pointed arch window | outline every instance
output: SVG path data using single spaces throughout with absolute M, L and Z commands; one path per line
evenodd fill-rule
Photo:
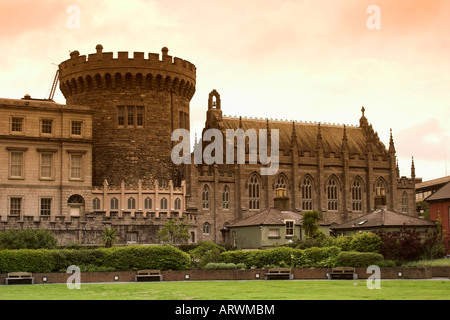
M 256 210 L 260 209 L 260 183 L 258 177 L 254 174 L 253 174 L 250 179 L 249 186 L 249 209 L 252 210 Z
M 203 234 L 210 234 L 210 223 L 206 222 L 203 225 Z
M 174 204 L 175 211 L 176 210 L 181 210 L 181 200 L 178 198 L 176 198 Z
M 227 185 L 225 185 L 222 194 L 222 208 L 225 209 L 229 209 L 230 190 Z
M 162 198 L 160 201 L 160 209 L 163 210 L 167 210 L 168 206 L 168 203 L 167 198 Z
M 152 199 L 149 197 L 147 197 L 144 201 L 144 209 L 148 210 L 152 209 Z
M 127 208 L 130 210 L 135 210 L 136 206 L 136 202 L 135 198 L 131 197 L 129 198 L 128 199 L 127 204 Z
M 118 210 L 119 205 L 118 203 L 118 199 L 114 197 L 113 197 L 110 202 L 110 210 Z
M 93 210 L 100 210 L 100 199 L 96 197 L 96 198 L 93 199 Z
M 386 196 L 386 185 L 382 179 L 379 179 L 376 184 L 376 195 L 377 197 L 382 196 L 382 197 Z
M 205 209 L 209 209 L 209 186 L 205 184 L 203 187 L 202 192 L 202 208 Z
M 402 213 L 408 213 L 408 196 L 406 192 L 403 192 L 402 197 Z
M 283 174 L 279 174 L 277 178 L 275 188 L 275 190 L 280 189 L 280 188 L 286 190 L 286 196 L 287 194 L 287 185 L 286 180 L 287 180 L 285 175 Z
M 312 181 L 311 177 L 307 176 L 303 179 L 301 187 L 302 201 L 302 210 L 313 210 L 313 204 L 312 206 L 313 201 L 312 192 Z
M 328 182 L 327 188 L 327 192 L 328 210 L 331 211 L 337 211 L 338 209 L 338 185 L 337 181 L 335 177 L 331 177 Z
M 355 211 L 362 211 L 362 183 L 360 179 L 359 178 L 355 178 L 353 182 L 351 187 L 352 201 L 352 210 Z

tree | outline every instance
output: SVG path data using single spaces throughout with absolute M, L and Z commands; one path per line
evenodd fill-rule
M 103 230 L 103 234 L 100 239 L 104 244 L 106 248 L 109 248 L 113 246 L 118 240 L 117 234 L 117 230 L 115 228 L 111 228 L 105 227 Z
M 189 231 L 191 225 L 185 222 L 184 219 L 184 215 L 182 220 L 178 218 L 170 219 L 165 223 L 161 230 L 158 231 L 158 237 L 161 242 L 172 245 L 177 242 L 189 239 L 190 236 Z
M 0 249 L 55 249 L 57 246 L 57 240 L 52 232 L 47 230 L 24 229 L 22 230 L 9 230 L 0 232 Z
M 319 212 L 314 210 L 315 211 L 308 211 L 303 214 L 302 223 L 303 228 L 305 231 L 306 236 L 311 238 L 317 233 L 319 225 L 320 217 Z

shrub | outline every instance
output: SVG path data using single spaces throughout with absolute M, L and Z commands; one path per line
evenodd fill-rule
M 55 249 L 57 246 L 57 241 L 53 233 L 47 230 L 23 229 L 25 230 L 9 230 L 0 232 L 0 249 L 7 249 L 11 250 L 24 249 Z
M 210 241 L 201 241 L 197 247 L 189 252 L 191 256 L 194 263 L 198 266 L 203 268 L 205 266 L 209 263 L 214 262 L 218 262 L 220 254 L 225 251 L 225 248 Z
M 44 249 L 36 250 L 23 249 L 19 250 L 6 250 L 0 251 L 0 273 L 19 271 L 36 272 L 50 272 L 64 270 L 71 265 L 76 265 L 87 270 L 105 271 L 122 270 L 156 269 L 165 270 L 184 270 L 190 268 L 190 255 L 170 246 L 131 246 L 129 247 L 123 247 L 95 249 L 75 250 L 64 249 L 60 250 L 48 250 Z
M 222 262 L 218 263 L 209 263 L 203 268 L 206 270 L 230 270 L 241 269 L 245 269 L 245 265 L 242 263 L 235 264 L 233 263 L 227 263 Z
M 384 259 L 381 254 L 373 253 L 364 253 L 347 251 L 343 251 L 338 254 L 337 260 L 337 266 L 348 267 L 367 267 L 371 265 L 378 265 L 382 263 Z
M 6 250 L 0 251 L 0 273 L 17 272 L 21 271 L 24 272 L 37 272 L 42 273 L 47 272 L 51 272 L 55 270 L 55 266 L 54 262 L 50 257 L 51 250 L 41 249 L 34 250 L 28 249 L 21 249 L 19 250 Z
M 334 247 L 318 248 L 309 248 L 304 250 L 300 250 L 296 252 L 294 252 L 295 266 L 300 267 L 332 267 L 336 266 L 338 256 L 341 250 L 337 247 L 333 246 Z
M 364 232 L 362 233 L 357 233 L 352 235 L 350 242 L 350 251 L 380 253 L 383 243 L 379 235 L 369 232 Z

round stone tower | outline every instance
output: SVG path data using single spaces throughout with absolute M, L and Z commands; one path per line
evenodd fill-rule
M 132 59 L 127 52 L 119 52 L 115 59 L 112 52 L 104 53 L 102 45 L 97 45 L 95 54 L 81 57 L 78 51 L 71 52 L 70 58 L 59 65 L 60 88 L 69 105 L 80 105 L 91 106 L 93 113 L 93 186 L 101 186 L 106 178 L 110 184 L 120 184 L 123 179 L 127 183 L 135 184 L 140 178 L 144 184 L 153 184 L 155 179 L 173 180 L 175 184 L 181 180 L 182 172 L 181 167 L 174 165 L 171 160 L 171 151 L 174 144 L 171 140 L 171 135 L 174 130 L 180 128 L 189 129 L 189 119 L 190 101 L 195 92 L 196 76 L 196 67 L 190 62 L 169 55 L 166 47 L 162 48 L 162 55 L 149 53 L 147 59 L 142 52 L 134 52 Z

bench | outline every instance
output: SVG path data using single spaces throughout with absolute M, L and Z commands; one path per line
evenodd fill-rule
M 32 277 L 32 273 L 26 272 L 13 272 L 7 274 L 7 278 L 5 280 L 6 285 L 15 284 L 34 284 L 34 277 Z
M 139 270 L 135 276 L 135 282 L 152 281 L 161 281 L 163 280 L 163 276 L 161 274 L 160 270 Z
M 355 268 L 349 267 L 335 267 L 337 268 L 332 268 L 332 270 L 328 275 L 328 279 L 351 279 L 356 280 L 358 277 L 357 272 L 356 274 Z
M 293 275 L 291 272 L 291 268 L 270 268 L 265 274 L 265 280 L 276 279 L 287 279 L 291 280 L 293 279 Z

